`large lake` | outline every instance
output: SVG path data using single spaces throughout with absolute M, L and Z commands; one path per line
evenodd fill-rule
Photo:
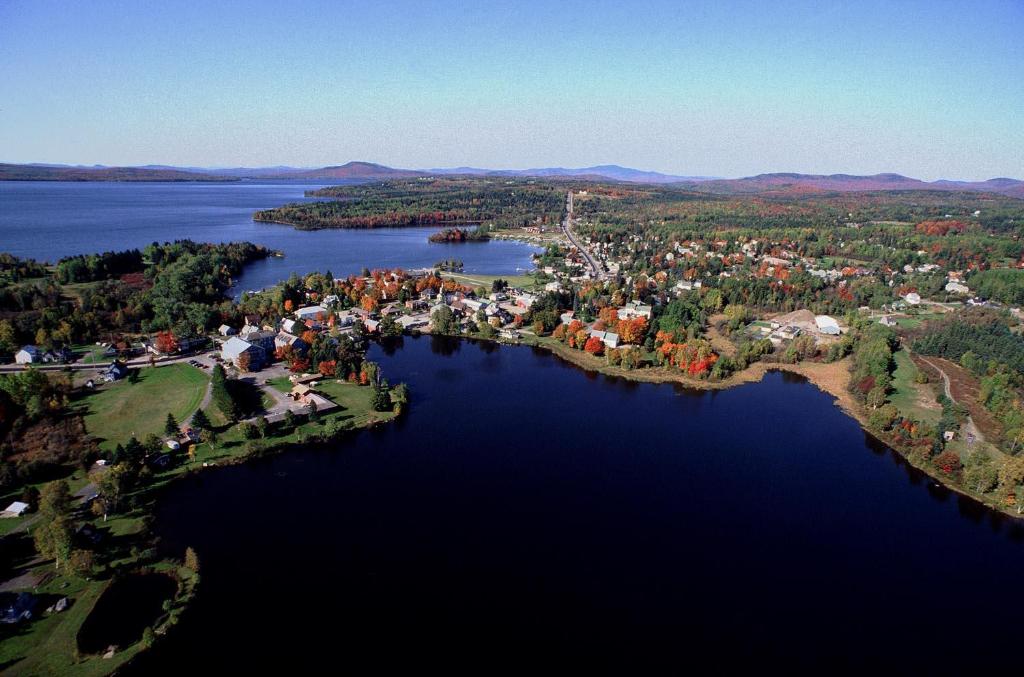
M 705 394 L 667 385 L 635 384 L 586 373 L 538 351 L 423 337 L 387 353 L 377 346 L 371 352 L 391 381 L 410 383 L 413 404 L 402 420 L 320 448 L 297 450 L 245 465 L 213 470 L 171 485 L 159 502 L 156 529 L 167 552 L 180 556 L 189 545 L 201 554 L 203 582 L 197 605 L 166 643 L 136 667 L 137 674 L 184 674 L 197 668 L 233 674 L 327 672 L 492 674 L 520 669 L 528 674 L 724 672 L 740 667 L 779 673 L 807 667 L 829 674 L 874 666 L 887 673 L 983 673 L 995 665 L 1019 665 L 1021 527 L 935 485 L 866 435 L 821 392 L 798 377 L 772 373 L 761 383 Z
M 285 256 L 251 264 L 236 283 L 235 294 L 272 285 L 292 274 L 330 270 L 338 276 L 357 273 L 363 268 L 424 268 L 449 257 L 463 260 L 468 273 L 511 275 L 533 267 L 529 256 L 538 249 L 519 243 L 506 241 L 458 244 L 427 243 L 431 228 L 299 231 L 287 226 L 254 222 L 251 217 L 254 210 L 315 199 L 303 197 L 304 192 L 327 184 L 233 182 L 229 183 L 0 182 L 0 251 L 51 262 L 68 255 L 143 247 L 150 243 L 186 239 L 211 242 L 248 241 L 285 252 Z

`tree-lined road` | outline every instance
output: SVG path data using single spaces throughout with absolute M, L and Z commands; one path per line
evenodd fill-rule
M 568 192 L 566 206 L 566 216 L 561 225 L 563 233 L 569 241 L 582 255 L 591 269 L 594 279 L 600 279 L 603 275 L 603 270 L 596 260 L 582 244 L 577 239 L 575 235 L 572 231 L 573 209 L 573 196 L 571 191 Z

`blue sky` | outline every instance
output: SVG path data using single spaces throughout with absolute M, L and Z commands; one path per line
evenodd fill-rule
M 403 167 L 474 166 L 513 168 L 613 163 L 686 175 L 742 176 L 771 171 L 871 173 L 893 171 L 927 179 L 1024 175 L 1024 2 L 661 2 L 293 2 L 65 2 L 0 0 L 0 161 L 129 164 L 321 166 L 359 159 Z

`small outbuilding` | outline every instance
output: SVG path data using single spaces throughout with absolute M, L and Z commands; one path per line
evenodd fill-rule
M 817 315 L 815 318 L 815 322 L 820 333 L 827 335 L 837 336 L 841 334 L 841 330 L 837 321 L 830 316 L 824 315 Z
M 30 507 L 27 503 L 19 501 L 14 501 L 3 511 L 2 516 L 5 517 L 15 517 L 23 515 Z

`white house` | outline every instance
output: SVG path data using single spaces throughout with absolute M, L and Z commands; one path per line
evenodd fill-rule
M 968 286 L 956 281 L 949 281 L 945 286 L 945 291 L 951 293 L 967 295 L 970 291 Z
M 218 331 L 221 335 L 226 337 L 231 336 L 237 334 L 237 330 L 229 325 L 223 324 L 218 328 Z
M 514 299 L 515 303 L 521 307 L 530 309 L 536 300 L 535 295 L 524 293 L 519 295 Z
M 41 359 L 41 353 L 37 347 L 33 345 L 25 345 L 15 355 L 15 362 L 19 364 L 29 364 L 37 362 Z
M 308 319 L 316 319 L 320 317 L 326 317 L 328 312 L 323 306 L 316 305 L 299 308 L 294 313 L 297 319 L 304 321 Z
M 921 298 L 919 294 L 914 292 L 912 292 L 905 295 L 904 299 L 908 304 L 913 305 L 919 305 L 921 302 Z
M 406 315 L 399 318 L 397 323 L 403 330 L 407 330 L 425 326 L 428 324 L 428 318 L 422 315 L 410 316 Z
M 636 317 L 643 317 L 649 320 L 652 315 L 652 307 L 649 305 L 641 304 L 632 300 L 624 307 L 619 309 L 617 315 L 620 320 L 630 319 Z
M 222 345 L 221 356 L 224 361 L 238 366 L 238 358 L 243 354 L 247 354 L 249 359 L 249 370 L 255 371 L 261 368 L 266 357 L 266 353 L 261 346 L 252 344 L 247 341 L 237 337 L 232 337 Z

